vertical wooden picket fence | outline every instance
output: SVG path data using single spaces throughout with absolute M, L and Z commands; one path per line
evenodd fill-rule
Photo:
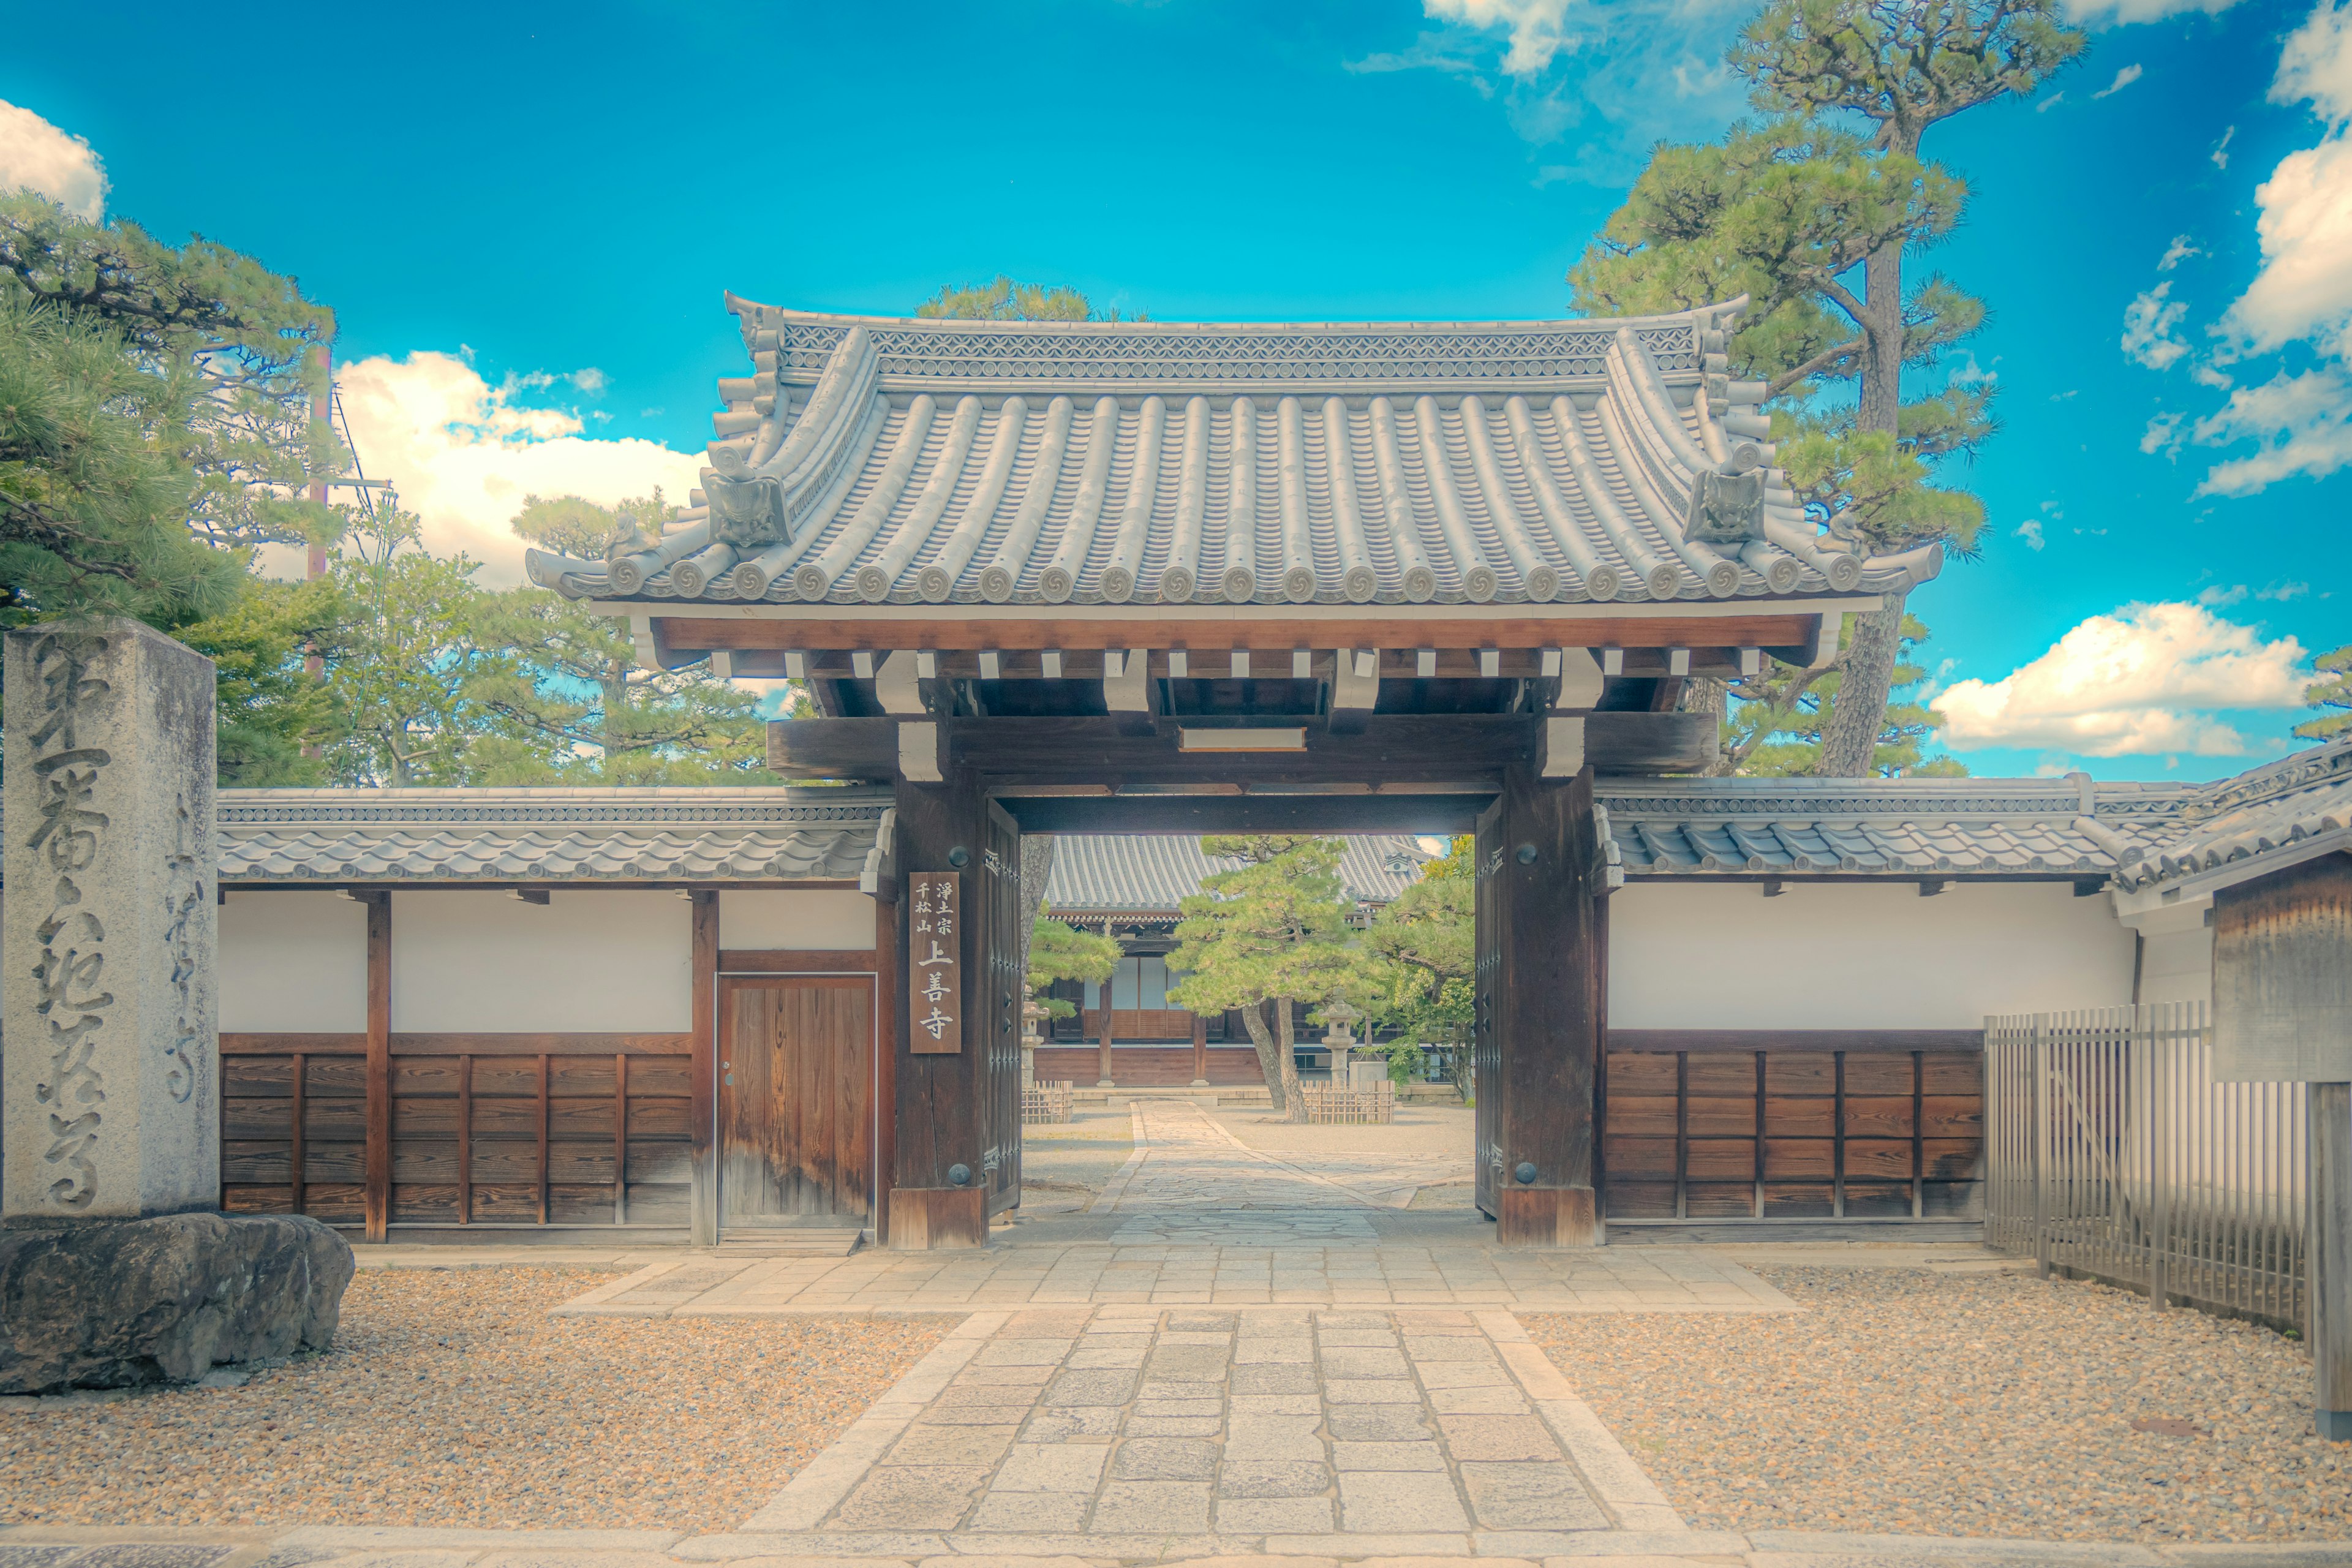
M 2092 1277 L 2147 1291 L 2159 1307 L 2174 1303 L 2297 1329 L 2307 1320 L 2306 1200 L 2307 1157 L 2304 1085 L 2215 1082 L 2206 1006 L 2198 1002 L 1989 1018 L 1985 1038 L 1989 1165 L 1986 1234 L 1990 1246 L 2034 1258 L 2041 1268 Z

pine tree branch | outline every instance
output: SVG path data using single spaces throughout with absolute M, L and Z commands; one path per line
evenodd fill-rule
M 1867 337 L 1856 337 L 1817 354 L 1804 363 L 1772 378 L 1768 383 L 1767 399 L 1780 396 L 1790 388 L 1825 371 L 1839 362 L 1858 357 L 1867 344 Z

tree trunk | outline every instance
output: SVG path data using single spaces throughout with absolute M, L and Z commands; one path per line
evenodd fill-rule
M 1280 1074 L 1286 1102 L 1286 1119 L 1303 1120 L 1304 1109 L 1300 1095 L 1295 1053 L 1295 1020 L 1292 1001 L 1286 997 L 1275 998 L 1276 1037 L 1278 1043 Z
M 1279 1114 L 1286 1114 L 1286 1076 L 1277 1066 L 1276 1042 L 1264 1014 L 1262 1002 L 1239 1008 L 1257 1056 L 1263 1079 L 1268 1089 L 1274 1110 Z
M 1818 775 L 1828 777 L 1862 777 L 1870 774 L 1885 717 L 1900 643 L 1901 601 L 1889 607 L 1859 616 L 1846 653 L 1839 686 L 1824 724 Z M 1903 348 L 1902 247 L 1892 243 L 1870 256 L 1865 266 L 1868 344 L 1857 410 L 1857 431 L 1898 434 Z
M 1724 742 L 1724 733 L 1727 712 L 1729 680 L 1711 677 L 1692 677 L 1687 681 L 1677 704 L 1680 711 L 1710 714 L 1715 721 L 1717 742 L 1714 758 L 1702 771 L 1702 776 L 1725 776 L 1733 773 L 1735 764 Z
M 1856 616 L 1839 685 L 1824 725 L 1817 776 L 1863 778 L 1874 773 L 1874 752 L 1883 732 L 1893 673 L 1899 651 L 1904 600 L 1890 595 L 1888 607 Z

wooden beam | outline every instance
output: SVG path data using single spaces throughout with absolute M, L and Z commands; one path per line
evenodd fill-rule
M 1531 756 L 1542 734 L 1542 716 L 1527 714 L 1375 715 L 1365 716 L 1361 733 L 1341 734 L 1308 728 L 1304 752 L 1186 752 L 1180 745 L 1181 723 L 1164 724 L 1160 734 L 1123 735 L 1117 721 L 1104 718 L 1000 718 L 949 721 L 940 725 L 947 765 L 969 767 L 998 795 L 1019 794 L 1019 784 L 1080 784 L 1118 789 L 1164 784 L 1232 784 L 1259 789 L 1333 784 L 1455 784 L 1498 788 L 1503 768 Z M 894 780 L 899 777 L 900 726 L 889 719 L 775 721 L 767 729 L 770 770 L 789 777 Z M 1713 759 L 1717 733 L 1712 715 L 1690 713 L 1598 712 L 1583 716 L 1583 759 L 1601 773 L 1696 771 Z
M 1389 795 L 1052 795 L 1003 797 L 999 802 L 1025 832 L 1112 834 L 1314 833 L 1399 833 L 1446 836 L 1470 831 L 1488 795 L 1401 794 Z
M 392 1116 L 390 1006 L 392 973 L 392 910 L 389 892 L 362 894 L 366 908 L 366 1026 L 363 1232 L 366 1241 L 379 1244 L 387 1240 L 392 1173 Z
M 1468 647 L 1775 648 L 1810 644 L 1822 616 L 1817 612 L 1717 616 L 1615 616 L 1574 615 L 1512 616 L 1507 606 L 1461 606 L 1467 613 L 1433 616 L 1406 605 L 1345 618 L 1300 617 L 1297 606 L 1280 606 L 1262 615 L 1213 618 L 1170 616 L 1149 605 L 1120 605 L 1117 614 L 1085 617 L 943 617 L 929 619 L 801 616 L 728 619 L 659 613 L 653 617 L 668 653 L 752 649 L 891 651 L 922 647 L 945 653 L 985 650 L 1094 650 L 1180 644 L 1193 650 L 1253 649 L 1287 656 L 1302 644 L 1315 648 L 1444 646 Z

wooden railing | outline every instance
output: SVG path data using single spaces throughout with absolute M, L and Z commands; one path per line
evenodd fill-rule
M 1987 1037 L 1990 1157 L 1987 1242 L 2004 1250 L 2034 1257 L 2041 1268 L 2082 1274 L 2146 1290 L 2158 1302 L 2179 1302 L 2301 1331 L 2307 1314 L 2305 1087 L 2298 1083 L 2216 1083 L 2204 1003 L 2182 1003 L 1988 1019 Z

